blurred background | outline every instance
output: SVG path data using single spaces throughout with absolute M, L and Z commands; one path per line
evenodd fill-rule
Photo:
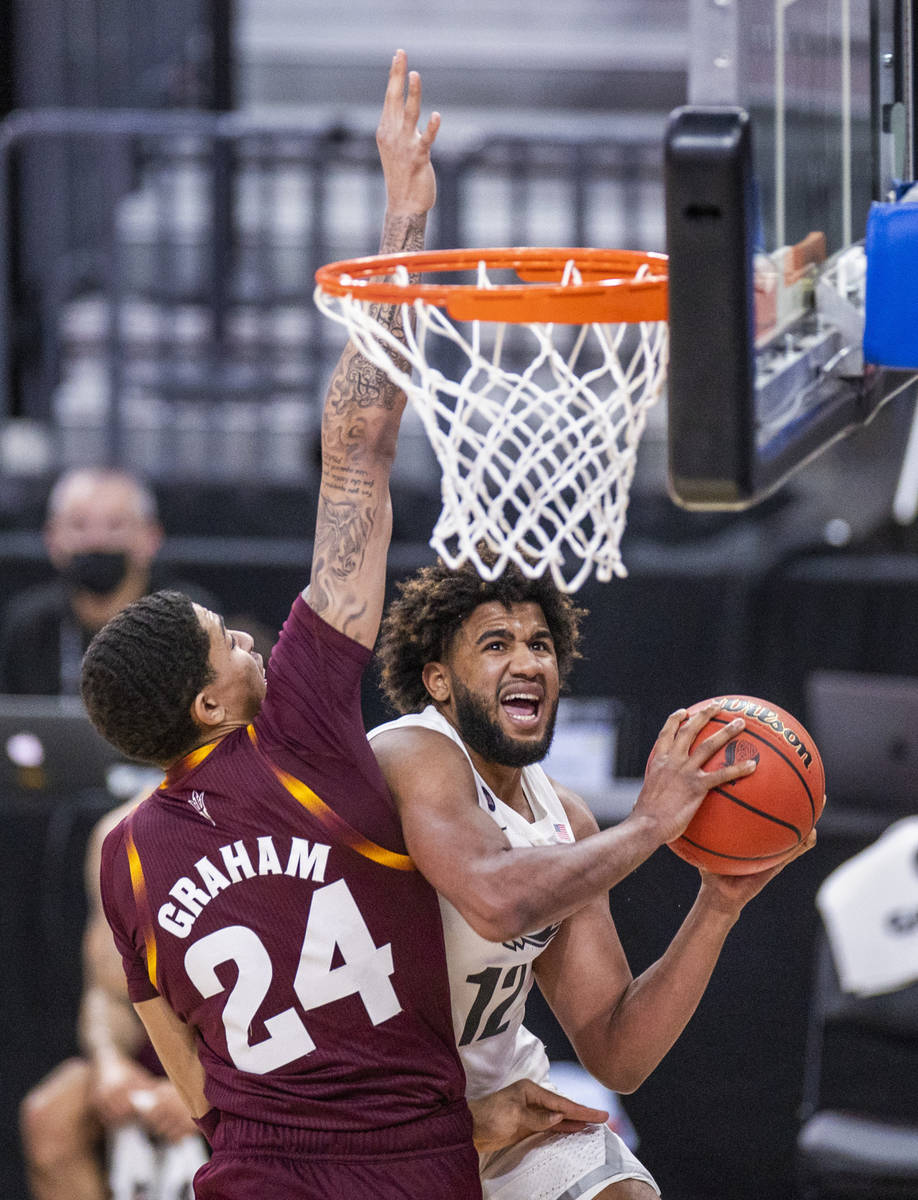
M 166 535 L 158 560 L 273 636 L 308 574 L 317 484 L 317 432 L 325 383 L 341 349 L 341 334 L 313 308 L 312 274 L 323 262 L 376 250 L 383 196 L 373 135 L 392 51 L 402 45 L 423 77 L 425 105 L 444 114 L 436 157 L 440 192 L 427 245 L 595 245 L 663 251 L 662 136 L 669 111 L 686 100 L 688 0 L 420 0 L 352 0 L 344 7 L 307 0 L 11 0 L 0 11 L 0 490 L 0 603 L 54 575 L 41 534 L 50 485 L 68 467 L 122 465 L 152 486 Z M 729 690 L 766 697 L 808 720 L 813 672 L 831 670 L 861 677 L 866 708 L 877 677 L 918 678 L 916 529 L 893 521 L 890 509 L 915 404 L 912 388 L 751 513 L 685 513 L 666 494 L 665 404 L 658 405 L 642 445 L 623 546 L 628 579 L 584 587 L 587 655 L 576 670 L 557 752 L 589 746 L 602 763 L 581 785 L 607 822 L 625 813 L 658 728 L 672 708 Z M 757 901 L 733 936 L 695 1021 L 653 1078 L 624 1105 L 667 1200 L 793 1196 L 819 881 L 911 807 L 911 791 L 850 794 L 828 761 L 830 803 L 819 848 Z M 15 1125 L 18 1100 L 46 1069 L 75 1049 L 84 845 L 93 821 L 114 802 L 112 790 L 26 790 L 11 783 L 0 799 L 3 1048 L 0 1057 L 0 1192 L 6 1200 L 26 1200 Z M 664 850 L 614 891 L 611 906 L 637 973 L 664 949 L 695 894 L 696 873 Z M 395 526 L 390 583 L 432 557 L 426 542 L 438 512 L 439 470 L 417 421 L 408 414 L 393 480 Z M 562 1035 L 536 999 L 531 1020 L 555 1057 L 570 1056 Z M 371 676 L 364 691 L 367 724 L 385 717 Z

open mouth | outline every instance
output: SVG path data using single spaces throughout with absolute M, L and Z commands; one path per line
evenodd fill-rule
M 534 726 L 538 723 L 541 710 L 541 696 L 528 691 L 510 690 L 500 697 L 500 705 L 514 726 L 522 729 Z

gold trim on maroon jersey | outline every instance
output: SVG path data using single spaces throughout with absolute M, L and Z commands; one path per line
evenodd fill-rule
M 198 747 L 190 752 L 172 766 L 167 772 L 166 776 L 158 790 L 167 790 L 176 783 L 179 778 L 197 766 L 213 752 L 220 743 L 219 740 Z
M 260 749 L 254 727 L 250 724 L 247 729 L 250 740 L 281 785 L 337 839 L 358 853 L 380 864 L 397 870 L 410 871 L 416 869 L 410 856 L 390 851 L 366 838 L 352 827 L 303 782 L 274 764 Z
M 133 892 L 146 950 L 147 971 L 152 986 L 159 992 L 157 978 L 157 947 L 145 880 L 141 862 L 132 833 L 130 820 L 126 832 L 126 849 Z

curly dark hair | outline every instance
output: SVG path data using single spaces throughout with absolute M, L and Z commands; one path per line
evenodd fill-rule
M 163 590 L 143 597 L 117 614 L 93 638 L 82 661 L 81 694 L 88 713 L 97 730 L 126 757 L 165 767 L 190 750 L 200 738 L 200 730 L 190 714 L 195 695 L 215 677 L 209 661 L 210 642 L 189 597 L 178 591 Z
M 440 559 L 435 564 L 421 568 L 415 575 L 397 584 L 398 596 L 391 602 L 382 625 L 377 651 L 382 689 L 390 705 L 400 713 L 419 712 L 431 701 L 422 679 L 422 671 L 427 662 L 442 660 L 464 620 L 481 604 L 497 602 L 508 608 L 513 604 L 531 602 L 540 605 L 555 645 L 561 683 L 565 683 L 575 659 L 579 657 L 580 624 L 587 610 L 575 607 L 570 597 L 559 590 L 547 574 L 530 579 L 512 562 L 493 582 L 482 579 L 470 562 L 453 571 Z M 484 562 L 491 564 L 495 556 L 480 549 Z

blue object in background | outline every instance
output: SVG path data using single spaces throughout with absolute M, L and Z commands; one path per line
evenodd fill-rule
M 865 246 L 867 259 L 865 324 L 863 348 L 866 362 L 896 369 L 918 370 L 918 201 L 904 200 L 896 203 L 874 203 L 869 211 Z

